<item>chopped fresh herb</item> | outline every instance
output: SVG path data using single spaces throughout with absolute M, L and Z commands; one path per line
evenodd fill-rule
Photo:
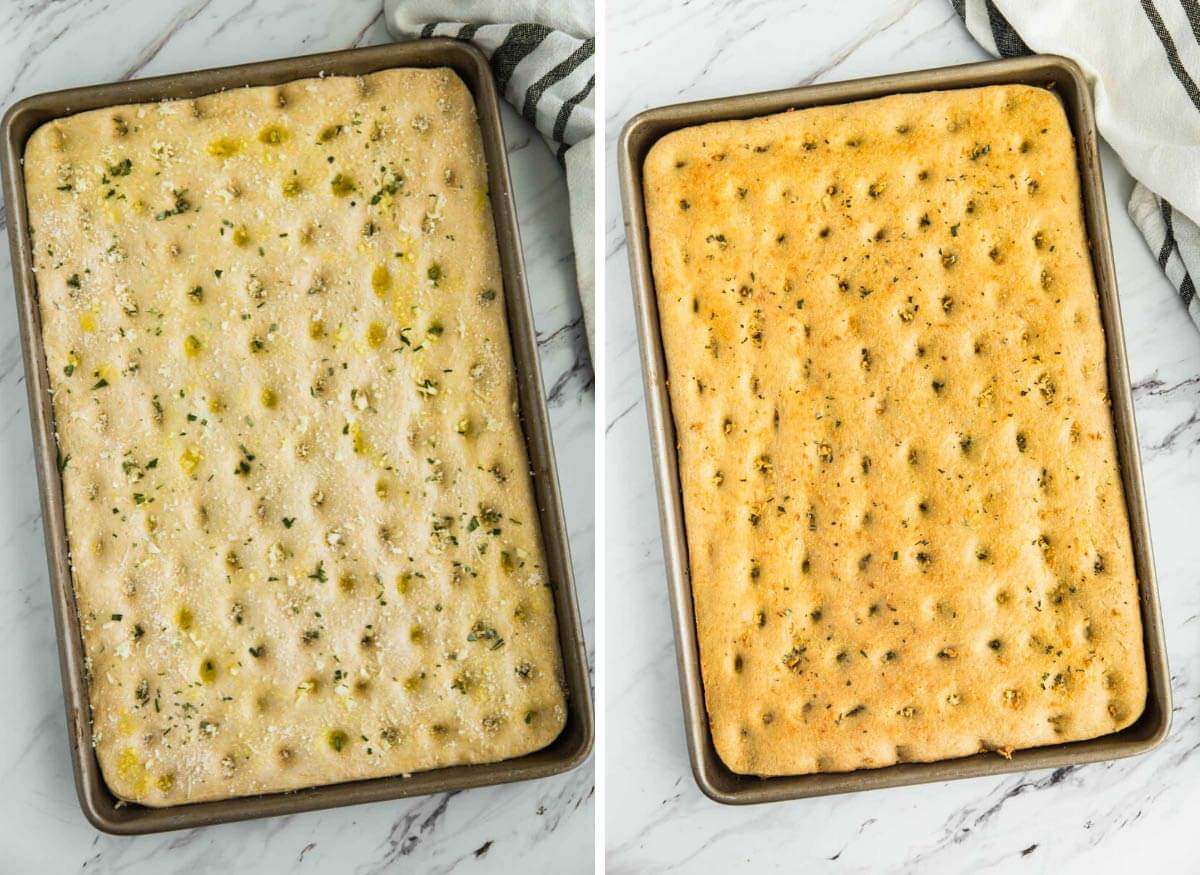
M 146 499 L 144 494 L 140 493 L 133 493 L 133 499 L 136 504 L 140 505 L 144 503 Z
M 427 269 L 427 275 L 430 280 L 436 287 L 442 277 L 442 270 L 439 264 L 434 263 Z
M 119 622 L 123 619 L 123 614 L 119 613 L 113 613 L 111 616 L 111 620 Z
M 395 174 L 389 174 L 385 178 L 383 183 L 377 192 L 373 194 L 370 200 L 370 205 L 376 205 L 386 196 L 394 195 L 399 190 L 403 183 L 403 177 Z
M 327 574 L 323 566 L 323 561 L 319 561 L 317 566 L 314 572 L 308 576 L 309 579 L 313 579 L 319 582 L 327 582 L 328 578 Z
M 238 445 L 242 455 L 237 466 L 234 470 L 235 475 L 244 476 L 249 474 L 251 470 L 251 464 L 255 459 L 255 455 L 248 451 L 244 445 Z
M 81 289 L 81 279 L 78 273 L 75 273 L 65 281 L 67 286 L 74 289 Z
M 130 158 L 125 158 L 116 164 L 108 167 L 108 172 L 111 176 L 118 177 L 128 176 L 131 172 L 132 168 L 132 162 Z
M 187 294 L 192 301 L 199 304 L 203 298 L 203 290 L 202 286 L 196 285 L 189 290 Z M 216 271 L 219 277 L 220 271 Z
M 490 650 L 497 650 L 505 644 L 504 639 L 500 637 L 495 629 L 487 626 L 481 621 L 476 621 L 467 637 L 468 642 L 485 641 L 492 641 Z
M 293 516 L 293 518 L 283 517 L 282 520 L 284 527 L 290 529 L 294 523 L 295 519 Z
M 101 377 L 92 387 L 93 390 L 104 388 L 110 385 L 105 378 Z
M 159 213 L 155 217 L 156 221 L 161 221 L 169 218 L 173 216 L 180 215 L 192 209 L 192 204 L 186 199 L 186 190 L 173 190 L 174 203 L 172 207 Z

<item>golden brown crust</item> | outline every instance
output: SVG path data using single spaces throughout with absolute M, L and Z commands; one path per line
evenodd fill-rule
M 657 142 L 645 164 L 646 207 L 682 479 L 692 583 L 707 708 L 716 749 L 731 770 L 762 775 L 852 770 L 1090 738 L 1124 728 L 1140 715 L 1147 692 L 1138 593 L 1107 393 L 1105 343 L 1084 229 L 1072 138 L 1062 107 L 1050 92 L 1021 85 L 893 97 L 679 130 Z
M 46 124 L 31 137 L 24 162 L 45 345 L 54 401 L 74 578 L 87 657 L 96 751 L 108 785 L 121 797 L 155 807 L 516 757 L 553 741 L 565 719 L 556 626 L 520 424 L 482 146 L 471 94 L 449 70 L 389 70 L 360 78 L 328 77 L 170 102 L 96 110 Z

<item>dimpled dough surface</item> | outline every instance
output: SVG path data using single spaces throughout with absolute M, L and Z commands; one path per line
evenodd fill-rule
M 1071 134 L 1059 102 L 1045 89 L 1009 86 L 903 96 L 684 129 L 662 138 L 645 161 L 646 207 L 678 445 L 705 697 L 716 749 L 734 772 L 768 775 L 852 770 L 1091 738 L 1128 726 L 1143 711 L 1146 683 L 1137 587 L 1107 391 L 1105 344 L 1084 230 Z
M 516 757 L 553 741 L 566 719 L 555 620 L 520 424 L 482 146 L 471 95 L 452 71 L 405 69 L 239 90 L 187 100 L 92 111 L 46 124 L 28 142 L 25 169 L 46 355 L 54 401 L 73 573 L 87 659 L 96 752 L 108 784 L 118 796 L 155 807 Z

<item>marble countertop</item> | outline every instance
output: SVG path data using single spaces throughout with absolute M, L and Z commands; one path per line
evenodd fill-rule
M 5 597 L 0 602 L 0 662 L 10 667 L 0 684 L 4 727 L 0 766 L 0 871 L 5 873 L 140 872 L 508 872 L 519 861 L 523 871 L 591 872 L 593 854 L 594 776 L 591 762 L 568 774 L 540 781 L 130 839 L 99 834 L 83 819 L 76 797 L 69 757 L 9 259 L 5 245 L 0 266 L 0 567 L 5 568 Z M 22 97 L 48 90 L 387 42 L 379 0 L 295 3 L 290 0 L 135 0 L 119 4 L 98 0 L 34 1 L 0 6 L 0 112 Z M 536 132 L 505 106 L 505 125 L 584 623 L 593 628 L 593 607 L 593 377 L 574 285 L 565 182 L 560 168 Z
M 701 796 L 689 770 L 681 711 L 615 167 L 615 140 L 628 117 L 654 105 L 984 60 L 946 0 L 870 0 L 849 4 L 796 3 L 786 0 L 609 3 L 607 84 L 606 351 L 607 516 L 606 521 L 606 844 L 611 872 L 756 872 L 1003 871 L 1011 869 L 1106 872 L 1138 865 L 1146 871 L 1187 871 L 1195 868 L 1200 837 L 1195 825 L 1200 796 L 1200 554 L 1194 524 L 1200 513 L 1200 336 L 1125 212 L 1131 179 L 1106 147 L 1103 160 L 1174 690 L 1174 720 L 1169 738 L 1150 755 L 1118 762 L 751 807 L 722 807 Z

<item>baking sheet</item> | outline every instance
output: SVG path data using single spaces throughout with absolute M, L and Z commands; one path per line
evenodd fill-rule
M 0 124 L 3 136 L 2 172 L 27 388 L 72 759 L 79 798 L 84 814 L 97 829 L 116 834 L 140 834 L 392 799 L 544 777 L 575 768 L 589 755 L 593 737 L 593 715 L 583 632 L 578 609 L 537 347 L 495 86 L 486 58 L 471 45 L 444 38 L 300 57 L 67 90 L 30 97 L 11 107 Z M 233 87 L 280 84 L 317 75 L 358 75 L 395 67 L 449 67 L 461 76 L 474 97 L 483 139 L 517 380 L 521 422 L 530 459 L 549 576 L 552 581 L 569 711 L 564 731 L 550 746 L 526 756 L 493 764 L 459 766 L 400 776 L 329 785 L 291 792 L 159 808 L 124 803 L 112 795 L 103 779 L 93 750 L 83 649 L 68 562 L 68 546 L 36 287 L 21 165 L 26 140 L 36 128 L 50 119 L 107 106 L 194 97 Z
M 1081 69 L 1066 57 L 1039 55 L 654 108 L 631 118 L 621 135 L 618 150 L 619 174 L 649 424 L 688 747 L 693 771 L 701 790 L 715 801 L 733 804 L 758 803 L 1111 760 L 1152 750 L 1168 735 L 1171 712 L 1170 680 L 1146 508 L 1136 427 L 1091 96 Z M 705 707 L 693 607 L 674 428 L 667 386 L 667 368 L 661 342 L 642 189 L 642 166 L 654 142 L 674 130 L 715 121 L 752 118 L 793 109 L 858 101 L 894 94 L 1017 83 L 1049 88 L 1062 100 L 1075 140 L 1085 217 L 1106 340 L 1106 358 L 1119 461 L 1130 523 L 1135 569 L 1139 584 L 1149 686 L 1145 712 L 1133 725 L 1118 733 L 1087 740 L 1015 751 L 1010 761 L 992 752 L 931 763 L 909 763 L 868 770 L 765 778 L 735 774 L 724 765 L 714 748 Z

